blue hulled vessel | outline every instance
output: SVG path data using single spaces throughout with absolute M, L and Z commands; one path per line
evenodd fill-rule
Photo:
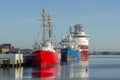
M 77 24 L 74 26 L 70 25 L 70 27 L 68 33 L 63 36 L 60 43 L 61 47 L 61 61 L 64 62 L 68 61 L 69 60 L 76 60 L 80 59 L 84 60 L 88 60 L 88 52 L 89 38 L 89 34 L 88 36 L 82 28 L 82 25 L 81 24 Z M 75 29 L 72 29 L 73 28 Z

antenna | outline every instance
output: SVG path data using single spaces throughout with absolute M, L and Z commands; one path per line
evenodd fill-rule
M 43 9 L 42 13 L 43 21 L 43 45 L 45 48 L 46 38 L 46 13 L 44 9 Z
M 73 25 L 71 23 L 69 31 L 71 35 L 72 31 L 72 27 Z
M 49 34 L 49 40 L 53 39 L 52 38 L 52 28 L 51 23 L 52 23 L 51 19 L 51 15 L 49 13 L 47 17 L 48 17 L 48 22 Z

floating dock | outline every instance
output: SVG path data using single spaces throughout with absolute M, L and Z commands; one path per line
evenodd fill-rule
M 0 67 L 4 67 L 8 66 L 15 67 L 20 67 L 23 63 L 23 54 L 19 53 L 10 53 L 6 54 L 0 54 Z

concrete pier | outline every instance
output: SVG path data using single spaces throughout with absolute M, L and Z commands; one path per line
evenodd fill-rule
M 15 53 L 9 53 L 7 54 L 0 54 L 0 67 L 4 67 L 8 66 L 15 67 L 21 67 L 21 66 L 23 63 L 23 54 L 19 53 L 13 54 Z

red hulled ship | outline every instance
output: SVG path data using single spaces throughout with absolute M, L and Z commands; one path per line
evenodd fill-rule
M 48 13 L 48 16 L 43 8 L 42 14 L 43 22 L 43 39 L 42 43 L 38 44 L 39 43 L 35 42 L 34 50 L 32 55 L 33 65 L 47 65 L 56 64 L 60 63 L 60 57 L 59 53 L 55 52 L 54 47 L 53 49 L 52 34 L 52 30 L 51 21 L 51 17 Z M 45 24 L 48 22 L 48 25 Z M 48 31 L 48 35 L 47 33 Z

